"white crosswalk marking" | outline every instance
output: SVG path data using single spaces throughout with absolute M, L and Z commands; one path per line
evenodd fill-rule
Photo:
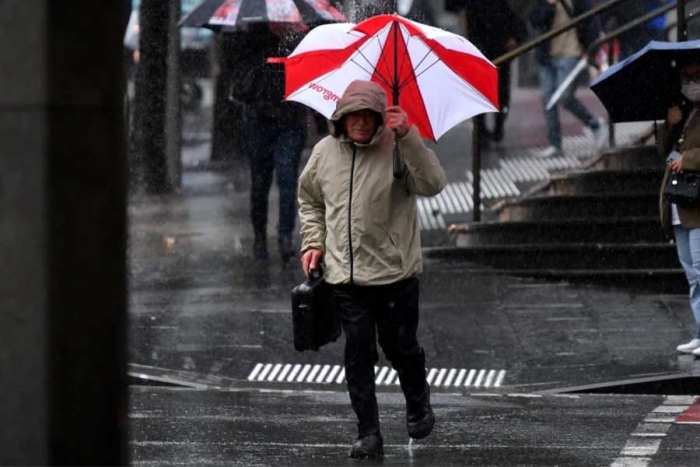
M 277 381 L 284 381 L 285 378 L 289 372 L 291 370 L 292 366 L 291 364 L 286 364 L 283 368 L 279 375 L 277 379 Z
M 314 365 L 311 370 L 306 380 L 307 384 L 313 382 L 321 367 L 320 365 Z
M 310 370 L 311 368 L 312 367 L 308 365 L 304 365 L 302 368 L 300 373 L 296 380 L 296 382 L 301 382 L 303 381 Z
M 475 387 L 480 387 L 484 378 L 485 374 L 486 374 L 486 370 L 483 369 L 479 371 L 477 378 L 474 384 Z
M 274 366 L 267 379 L 267 381 L 273 381 L 276 377 L 281 369 L 282 369 L 283 365 L 279 364 L 274 365 Z
M 456 375 L 457 371 L 456 369 L 450 369 L 447 375 L 447 377 L 445 381 L 445 386 L 450 386 L 453 380 L 455 375 Z
M 434 381 L 435 386 L 440 386 L 447 371 L 447 370 L 443 368 L 444 369 L 440 369 L 435 379 L 435 383 Z
M 287 380 L 287 382 L 290 382 L 294 380 L 298 373 L 301 369 L 301 365 L 297 364 L 296 366 L 295 364 Z
M 261 372 L 258 377 L 258 380 L 261 381 L 265 380 L 266 377 L 268 373 L 269 373 L 273 366 L 272 364 L 266 364 Z
M 258 363 L 250 374 L 248 378 L 248 380 L 252 380 L 251 381 L 255 379 L 263 367 L 264 365 L 260 363 Z
M 465 382 L 464 386 L 470 386 L 476 374 L 476 370 L 475 369 L 471 369 L 469 372 L 469 373 Z
M 323 383 L 327 374 L 329 371 L 331 367 L 330 365 L 324 365 L 319 373 L 317 378 L 316 381 L 318 383 Z
M 341 369 L 341 367 L 337 365 L 334 365 L 331 369 L 331 370 L 325 382 L 329 383 L 333 382 L 338 373 Z
M 382 381 L 389 370 L 390 369 L 386 367 L 382 367 L 376 377 L 375 384 L 382 384 Z
M 317 364 L 313 365 L 308 364 L 256 363 L 247 378 L 248 381 L 286 383 L 345 384 L 345 371 L 342 365 Z M 488 369 L 427 368 L 426 373 L 426 380 L 432 387 L 501 387 L 506 375 L 506 370 Z M 400 380 L 396 371 L 390 367 L 375 367 L 375 384 L 379 386 L 400 386 Z

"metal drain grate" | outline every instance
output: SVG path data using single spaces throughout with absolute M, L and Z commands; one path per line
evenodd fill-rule
M 343 384 L 345 380 L 345 369 L 339 365 L 326 365 L 257 363 L 248 376 L 246 380 L 259 382 L 337 384 Z M 427 382 L 434 387 L 501 387 L 506 374 L 506 370 L 487 369 L 461 369 L 433 368 L 427 370 Z M 389 367 L 375 367 L 375 384 L 384 386 L 399 385 L 399 379 L 395 370 Z

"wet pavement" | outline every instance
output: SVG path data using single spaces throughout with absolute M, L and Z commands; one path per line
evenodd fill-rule
M 675 423 L 692 406 L 694 399 L 654 395 L 620 396 L 542 394 L 578 386 L 678 374 L 700 375 L 700 360 L 675 354 L 675 346 L 691 337 L 694 326 L 685 296 L 637 293 L 611 288 L 492 275 L 473 265 L 427 261 L 422 283 L 420 340 L 424 346 L 439 424 L 434 435 L 409 449 L 403 423 L 403 406 L 395 376 L 382 357 L 377 366 L 377 380 L 387 452 L 384 465 L 558 465 L 698 466 L 697 426 Z M 129 370 L 135 381 L 167 383 L 178 387 L 132 386 L 130 419 L 132 455 L 135 465 L 355 465 L 345 457 L 354 435 L 354 420 L 345 391 L 342 357 L 343 338 L 317 352 L 293 352 L 289 292 L 303 277 L 296 261 L 284 267 L 277 254 L 274 237 L 276 190 L 271 194 L 270 262 L 262 265 L 251 258 L 252 234 L 248 219 L 248 193 L 233 183 L 236 167 L 213 170 L 203 167 L 185 172 L 181 192 L 170 196 L 133 196 L 129 207 L 130 315 Z M 465 168 L 461 148 L 468 145 L 452 139 L 452 151 L 440 155 L 452 175 Z
M 378 397 L 386 452 L 383 461 L 354 461 L 346 457 L 354 437 L 354 419 L 347 396 L 341 392 L 307 391 L 230 391 L 136 388 L 132 390 L 131 433 L 132 460 L 135 465 L 260 466 L 334 466 L 357 465 L 444 466 L 675 466 L 696 466 L 700 451 L 695 442 L 700 434 L 700 426 L 677 423 L 695 398 L 672 396 L 588 396 L 584 395 L 546 396 L 526 394 L 438 394 L 433 399 L 437 422 L 433 434 L 426 439 L 410 443 L 405 430 L 402 395 L 381 393 Z

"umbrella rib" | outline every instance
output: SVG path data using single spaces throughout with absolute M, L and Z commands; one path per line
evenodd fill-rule
M 415 70 L 418 70 L 428 57 L 434 49 L 432 46 L 425 55 L 416 66 L 412 74 L 405 79 L 407 80 L 402 81 L 400 85 L 400 89 L 404 87 L 414 79 L 417 81 L 417 78 L 426 72 L 435 65 L 442 60 L 438 56 L 433 63 L 428 66 L 423 70 L 416 74 Z
M 376 72 L 376 67 L 375 69 L 371 71 L 367 69 L 353 59 L 352 58 L 351 62 L 358 66 L 361 69 L 370 75 L 370 76 Z M 387 86 L 391 86 L 387 80 L 381 73 L 377 73 L 377 75 Z
M 409 55 L 408 50 L 409 43 L 412 37 L 409 33 L 406 43 L 406 52 L 402 58 L 401 64 L 399 68 L 399 75 L 397 78 L 397 83 L 405 82 L 401 80 L 401 75 Z M 408 74 L 410 75 L 406 78 L 406 82 L 410 80 L 411 76 L 415 75 L 415 70 L 409 69 Z M 400 84 L 398 84 L 399 90 L 404 86 Z
M 357 48 L 358 53 L 361 55 L 373 70 L 370 74 L 376 73 L 378 77 L 382 80 L 387 87 L 392 88 L 392 85 L 387 77 L 386 77 L 378 70 L 378 66 L 374 66 L 370 60 L 365 57 L 361 50 Z M 379 45 L 380 49 L 380 57 L 382 57 L 388 71 L 390 68 L 384 53 L 384 47 L 377 34 L 374 38 Z M 368 71 L 366 70 L 363 68 L 364 71 Z

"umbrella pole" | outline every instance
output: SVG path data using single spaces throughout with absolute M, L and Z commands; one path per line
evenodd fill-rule
M 399 88 L 398 65 L 398 22 L 393 22 L 394 46 L 394 77 L 392 85 L 392 106 L 399 106 Z M 399 148 L 398 138 L 398 134 L 394 129 L 395 141 L 393 160 L 393 174 L 394 178 L 401 178 L 403 173 L 404 167 Z

